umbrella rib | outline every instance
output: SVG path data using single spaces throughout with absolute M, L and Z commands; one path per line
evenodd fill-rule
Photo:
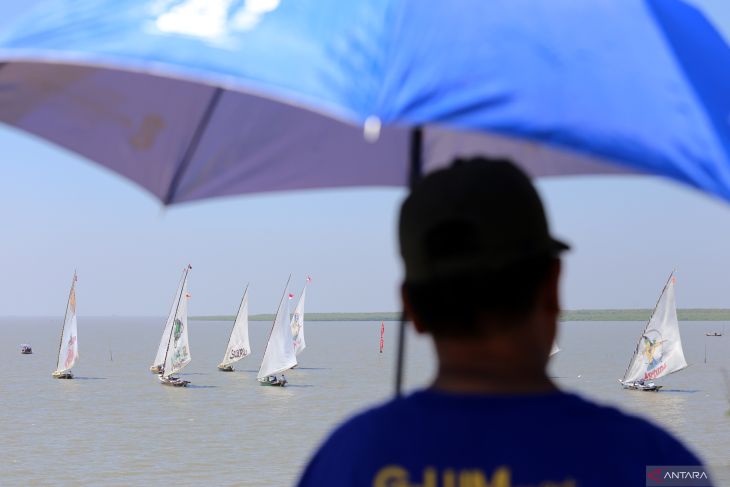
M 182 177 L 189 165 L 209 124 L 218 102 L 223 92 L 223 88 L 216 88 L 211 97 L 190 141 L 186 150 L 173 176 L 164 201 L 165 206 L 171 204 L 175 196 Z

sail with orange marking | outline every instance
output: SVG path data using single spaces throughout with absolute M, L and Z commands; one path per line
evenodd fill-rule
M 56 374 L 67 372 L 73 367 L 78 358 L 77 320 L 76 307 L 75 285 L 77 280 L 76 273 L 74 276 L 69 295 L 62 331 L 57 360 Z

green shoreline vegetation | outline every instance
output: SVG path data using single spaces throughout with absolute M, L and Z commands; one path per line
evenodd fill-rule
M 648 320 L 652 311 L 651 309 L 589 309 L 585 310 L 566 310 L 561 313 L 560 321 L 568 322 L 581 321 L 644 321 Z M 306 321 L 398 321 L 401 313 L 391 312 L 347 313 L 331 312 L 333 313 L 306 313 Z M 702 308 L 678 309 L 678 317 L 680 321 L 730 321 L 730 309 Z M 235 317 L 230 315 L 212 315 L 210 316 L 191 316 L 189 320 L 206 321 L 233 321 Z M 250 321 L 273 321 L 274 314 L 256 314 L 249 317 Z

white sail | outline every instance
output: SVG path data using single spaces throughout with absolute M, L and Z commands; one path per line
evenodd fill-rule
M 560 352 L 561 350 L 555 341 L 554 343 L 553 341 L 552 347 L 550 352 L 550 356 L 552 356 Z
M 189 266 L 186 266 L 182 274 L 179 285 L 176 291 L 168 317 L 163 332 L 156 356 L 152 365 L 152 367 L 162 367 L 164 362 L 170 335 L 170 333 L 183 291 L 182 290 L 187 274 L 189 270 Z
M 261 379 L 281 373 L 297 365 L 296 356 L 294 349 L 290 323 L 289 322 L 289 314 L 287 292 L 289 281 L 287 281 L 287 286 L 280 302 L 272 327 L 259 372 L 256 378 Z
M 234 363 L 251 353 L 249 340 L 248 303 L 247 287 L 244 293 L 231 333 L 224 357 L 221 365 L 229 365 Z
M 304 308 L 307 286 L 305 285 L 293 315 L 290 323 L 293 340 L 294 350 L 297 355 L 303 351 L 306 347 L 306 344 L 304 336 Z
M 188 364 L 191 360 L 191 356 L 188 337 L 188 319 L 187 315 L 189 294 L 187 292 L 186 278 L 184 279 L 182 292 L 170 332 L 162 375 L 166 377 L 178 372 Z
M 654 311 L 637 345 L 634 355 L 623 379 L 626 384 L 640 380 L 653 380 L 683 369 L 687 366 L 682 347 L 675 301 L 675 277 L 671 275 L 661 295 Z
M 71 287 L 64 320 L 59 348 L 56 371 L 63 372 L 70 370 L 74 365 L 78 357 L 77 323 L 76 310 L 75 284 L 77 279 L 75 273 Z

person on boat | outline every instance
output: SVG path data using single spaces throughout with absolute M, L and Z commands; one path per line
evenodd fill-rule
M 541 200 L 528 177 L 510 161 L 476 159 L 455 162 L 451 167 L 431 173 L 418 183 L 402 205 L 399 224 L 400 251 L 406 268 L 401 301 L 416 330 L 432 336 L 439 364 L 434 382 L 427 388 L 396 399 L 351 418 L 334 431 L 312 458 L 299 480 L 299 487 L 346 486 L 508 486 L 521 485 L 645 487 L 648 466 L 700 466 L 698 458 L 669 433 L 651 423 L 560 390 L 545 373 L 555 335 L 560 309 L 561 253 L 569 247 L 551 236 Z

